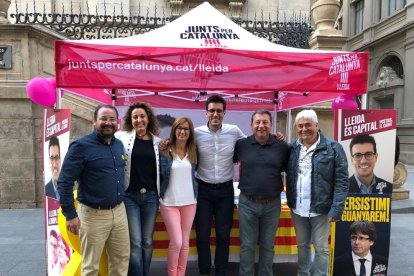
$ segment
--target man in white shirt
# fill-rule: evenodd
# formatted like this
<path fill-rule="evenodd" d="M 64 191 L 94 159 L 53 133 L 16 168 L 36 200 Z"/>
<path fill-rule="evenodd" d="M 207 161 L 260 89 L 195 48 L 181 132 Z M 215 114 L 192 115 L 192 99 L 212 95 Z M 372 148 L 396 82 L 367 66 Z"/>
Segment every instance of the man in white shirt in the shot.
<path fill-rule="evenodd" d="M 371 253 L 370 249 L 377 239 L 376 230 L 374 223 L 364 220 L 360 220 L 352 223 L 349 230 L 352 252 L 335 258 L 333 274 L 335 276 L 363 276 L 386 275 L 387 271 L 387 260 L 384 258 Z"/>
<path fill-rule="evenodd" d="M 213 217 L 215 221 L 216 241 L 215 259 L 214 259 L 215 275 L 225 275 L 228 263 L 229 253 L 230 232 L 233 222 L 234 200 L 233 177 L 233 160 L 234 148 L 237 140 L 246 137 L 236 125 L 223 124 L 223 120 L 226 112 L 226 101 L 220 96 L 214 95 L 209 97 L 206 103 L 206 116 L 208 120 L 207 125 L 202 126 L 195 128 L 199 160 L 196 176 L 198 183 L 198 188 L 197 209 L 195 221 L 199 271 L 201 275 L 209 275 L 212 266 L 211 261 L 210 243 L 211 225 Z"/>

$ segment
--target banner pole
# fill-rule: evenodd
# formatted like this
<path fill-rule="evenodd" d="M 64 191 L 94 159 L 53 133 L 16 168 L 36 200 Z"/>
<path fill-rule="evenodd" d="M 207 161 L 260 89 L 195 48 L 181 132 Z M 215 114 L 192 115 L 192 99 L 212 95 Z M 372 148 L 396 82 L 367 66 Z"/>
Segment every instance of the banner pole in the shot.
<path fill-rule="evenodd" d="M 62 103 L 61 92 L 61 88 L 57 88 L 56 91 L 56 98 L 55 109 L 61 109 Z"/>

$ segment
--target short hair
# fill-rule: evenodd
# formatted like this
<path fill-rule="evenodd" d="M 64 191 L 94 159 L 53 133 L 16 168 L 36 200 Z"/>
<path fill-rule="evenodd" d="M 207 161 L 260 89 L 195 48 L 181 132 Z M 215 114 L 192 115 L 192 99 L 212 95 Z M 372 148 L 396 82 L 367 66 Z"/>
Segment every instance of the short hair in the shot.
<path fill-rule="evenodd" d="M 270 119 L 271 124 L 272 122 L 272 115 L 270 111 L 264 109 L 261 109 L 257 110 L 252 114 L 251 119 L 251 124 L 253 123 L 253 119 L 256 114 L 263 115 L 268 115 Z"/>
<path fill-rule="evenodd" d="M 59 151 L 59 157 L 60 155 L 60 145 L 59 140 L 56 136 L 52 136 L 54 137 L 50 137 L 52 138 L 50 139 L 48 148 L 49 150 L 49 155 L 50 153 L 50 148 L 53 146 L 57 146 Z"/>
<path fill-rule="evenodd" d="M 366 134 L 362 134 L 357 136 L 356 136 L 351 140 L 350 145 L 350 152 L 352 155 L 352 149 L 355 144 L 362 144 L 369 143 L 373 145 L 374 153 L 377 153 L 376 143 L 374 137 L 370 135 Z"/>
<path fill-rule="evenodd" d="M 132 119 L 132 113 L 134 109 L 143 109 L 146 113 L 148 117 L 148 123 L 147 130 L 154 135 L 158 135 L 159 133 L 159 123 L 155 114 L 150 104 L 142 102 L 135 102 L 129 106 L 124 116 L 123 130 L 128 131 L 129 131 L 133 130 Z"/>
<path fill-rule="evenodd" d="M 311 109 L 307 109 L 300 111 L 296 116 L 294 123 L 295 127 L 297 125 L 299 120 L 303 118 L 306 119 L 308 119 L 314 123 L 318 123 L 318 119 L 317 115 L 315 111 Z"/>
<path fill-rule="evenodd" d="M 97 120 L 98 113 L 100 109 L 104 108 L 108 108 L 114 110 L 116 112 L 116 116 L 118 120 L 118 111 L 114 106 L 105 104 L 106 105 L 99 105 L 95 108 L 94 113 L 94 120 Z"/>
<path fill-rule="evenodd" d="M 208 105 L 211 103 L 220 103 L 224 106 L 223 107 L 224 112 L 226 109 L 226 102 L 224 98 L 222 96 L 218 95 L 213 95 L 211 96 L 207 99 L 205 107 L 206 107 L 206 110 L 208 110 Z"/>
<path fill-rule="evenodd" d="M 374 241 L 376 241 L 377 236 L 376 233 L 376 228 L 374 224 L 374 223 L 371 222 L 366 220 L 357 220 L 359 221 L 354 221 L 350 226 L 349 230 L 349 234 L 350 236 L 353 235 L 360 233 L 364 234 L 369 236 L 369 240 Z"/>

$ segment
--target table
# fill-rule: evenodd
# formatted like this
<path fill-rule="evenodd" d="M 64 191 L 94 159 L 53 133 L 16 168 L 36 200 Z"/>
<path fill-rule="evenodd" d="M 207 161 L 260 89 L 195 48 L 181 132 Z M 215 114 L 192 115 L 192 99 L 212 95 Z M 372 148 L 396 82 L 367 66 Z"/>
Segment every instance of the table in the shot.
<path fill-rule="evenodd" d="M 274 243 L 275 245 L 274 252 L 275 250 L 274 262 L 297 262 L 297 248 L 295 232 L 289 209 L 286 202 L 286 196 L 284 191 L 281 196 L 282 200 L 282 206 L 278 229 L 276 234 Z M 160 213 L 158 213 L 154 233 L 154 243 L 153 260 L 166 260 L 167 256 L 167 250 L 169 241 L 167 232 Z M 235 207 L 232 230 L 230 236 L 230 253 L 229 260 L 232 262 L 239 262 L 240 243 L 239 232 L 239 216 L 238 209 Z M 190 236 L 190 241 L 189 260 L 197 260 L 196 239 L 194 224 Z M 211 245 L 212 254 L 215 250 L 215 232 L 212 228 Z M 237 206 L 239 192 L 237 188 L 235 188 L 235 203 Z"/>

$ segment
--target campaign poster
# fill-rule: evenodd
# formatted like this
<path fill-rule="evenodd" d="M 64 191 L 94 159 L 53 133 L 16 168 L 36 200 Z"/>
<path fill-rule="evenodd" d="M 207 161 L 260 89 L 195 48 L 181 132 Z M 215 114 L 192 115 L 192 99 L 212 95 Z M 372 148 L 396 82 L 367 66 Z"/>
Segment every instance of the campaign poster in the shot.
<path fill-rule="evenodd" d="M 57 190 L 57 182 L 64 158 L 67 152 L 69 144 L 70 126 L 70 109 L 45 109 L 43 116 L 43 164 L 44 186 L 44 200 L 46 255 L 48 275 L 61 275 L 72 254 L 72 251 L 63 238 L 58 226 L 58 210 L 60 207 L 59 198 L 59 194 Z"/>
<path fill-rule="evenodd" d="M 391 206 L 391 197 L 388 195 L 359 194 L 361 195 L 348 195 L 345 205 L 345 210 L 342 216 L 342 220 L 336 223 L 335 230 L 333 262 L 333 271 L 332 275 L 338 276 L 359 275 L 361 263 L 358 259 L 365 259 L 366 272 L 370 271 L 370 275 L 383 276 L 387 275 L 390 240 Z"/>
<path fill-rule="evenodd" d="M 392 185 L 393 177 L 396 136 L 396 110 L 338 110 L 335 114 L 335 138 L 343 147 L 347 156 L 349 171 L 349 190 L 341 220 L 332 227 L 331 238 L 331 259 L 330 274 L 336 276 L 357 275 L 363 271 L 370 275 L 387 275 L 390 240 L 391 212 Z"/>

